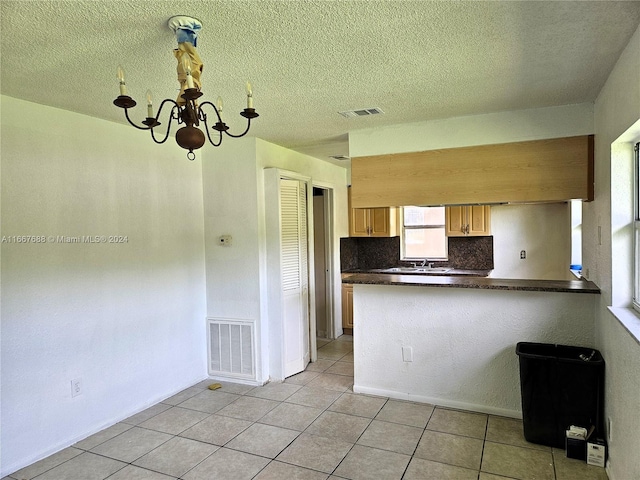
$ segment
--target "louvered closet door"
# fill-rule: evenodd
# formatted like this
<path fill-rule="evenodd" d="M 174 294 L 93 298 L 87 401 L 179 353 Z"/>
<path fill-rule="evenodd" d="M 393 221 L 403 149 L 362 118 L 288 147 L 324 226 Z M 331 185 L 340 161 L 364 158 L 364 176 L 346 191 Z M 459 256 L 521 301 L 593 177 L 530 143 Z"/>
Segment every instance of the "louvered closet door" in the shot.
<path fill-rule="evenodd" d="M 284 351 L 285 361 L 284 374 L 285 378 L 303 371 L 309 360 L 309 321 L 308 298 L 308 266 L 306 184 L 296 180 L 280 179 L 281 217 L 281 259 L 284 321 Z"/>

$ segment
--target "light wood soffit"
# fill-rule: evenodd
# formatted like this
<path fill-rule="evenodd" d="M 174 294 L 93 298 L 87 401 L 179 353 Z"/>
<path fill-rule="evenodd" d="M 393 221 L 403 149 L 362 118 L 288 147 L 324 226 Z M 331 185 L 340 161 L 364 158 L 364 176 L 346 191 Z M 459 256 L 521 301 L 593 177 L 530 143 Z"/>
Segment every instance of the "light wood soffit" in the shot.
<path fill-rule="evenodd" d="M 414 205 L 449 205 L 567 201 L 573 199 L 593 200 L 593 136 L 589 135 L 501 144 L 476 146 L 352 158 L 352 180 L 351 199 L 353 208 Z"/>

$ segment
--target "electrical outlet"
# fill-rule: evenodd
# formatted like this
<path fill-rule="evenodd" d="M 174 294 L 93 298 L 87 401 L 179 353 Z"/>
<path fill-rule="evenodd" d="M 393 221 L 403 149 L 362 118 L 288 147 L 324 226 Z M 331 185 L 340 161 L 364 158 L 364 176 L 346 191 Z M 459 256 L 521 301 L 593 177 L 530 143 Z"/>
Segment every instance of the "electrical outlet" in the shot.
<path fill-rule="evenodd" d="M 526 252 L 525 250 L 521 250 L 520 253 L 520 259 L 526 259 Z"/>
<path fill-rule="evenodd" d="M 223 246 L 227 246 L 227 247 L 232 245 L 232 236 L 230 235 L 223 235 L 219 237 L 219 245 Z"/>
<path fill-rule="evenodd" d="M 81 395 L 83 392 L 82 378 L 78 378 L 76 379 L 71 380 L 71 396 L 74 397 Z"/>

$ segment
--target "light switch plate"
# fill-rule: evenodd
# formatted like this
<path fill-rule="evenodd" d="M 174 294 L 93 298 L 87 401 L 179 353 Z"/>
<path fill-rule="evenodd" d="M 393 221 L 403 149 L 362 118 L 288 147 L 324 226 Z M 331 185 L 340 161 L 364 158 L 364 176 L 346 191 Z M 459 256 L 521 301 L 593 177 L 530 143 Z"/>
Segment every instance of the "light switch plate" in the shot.
<path fill-rule="evenodd" d="M 402 353 L 403 361 L 406 362 L 412 362 L 413 360 L 413 356 L 412 347 L 402 347 Z"/>

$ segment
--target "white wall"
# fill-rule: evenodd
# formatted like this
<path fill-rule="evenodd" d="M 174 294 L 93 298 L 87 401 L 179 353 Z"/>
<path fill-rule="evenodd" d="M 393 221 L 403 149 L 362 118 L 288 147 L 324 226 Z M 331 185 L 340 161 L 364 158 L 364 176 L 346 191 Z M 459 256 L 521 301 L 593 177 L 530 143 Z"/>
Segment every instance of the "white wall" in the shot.
<path fill-rule="evenodd" d="M 347 216 L 346 169 L 255 138 L 244 138 L 237 140 L 226 139 L 222 145 L 203 159 L 204 206 L 205 215 L 207 287 L 207 314 L 212 317 L 233 318 L 255 321 L 258 340 L 258 383 L 269 381 L 269 326 L 267 284 L 267 265 L 264 181 L 264 168 L 273 167 L 298 173 L 312 178 L 314 184 L 320 184 L 334 188 L 334 261 L 336 268 L 334 283 L 334 295 L 340 299 L 339 236 L 346 236 L 348 231 Z M 232 235 L 234 244 L 230 247 L 219 247 L 217 240 L 222 233 Z M 341 327 L 341 315 L 335 320 Z M 341 313 L 336 305 L 335 314 Z"/>
<path fill-rule="evenodd" d="M 353 131 L 349 135 L 349 151 L 351 157 L 387 154 L 479 145 L 493 144 L 593 134 L 593 103 L 580 104 L 459 117 Z"/>
<path fill-rule="evenodd" d="M 514 349 L 519 341 L 567 344 L 594 348 L 594 306 L 597 295 L 589 294 L 395 286 L 355 284 L 354 292 L 354 391 L 514 417 L 521 417 L 521 404 L 518 359 Z M 413 362 L 403 362 L 402 347 L 413 347 Z"/>
<path fill-rule="evenodd" d="M 571 230 L 570 203 L 548 203 L 550 204 L 504 205 L 491 206 L 491 230 L 494 240 L 494 269 L 490 275 L 495 278 L 505 278 L 563 280 L 576 279 L 570 272 L 571 250 Z M 520 250 L 526 250 L 526 259 L 520 259 Z"/>
<path fill-rule="evenodd" d="M 125 126 L 2 96 L 2 236 L 35 235 L 51 236 L 114 235 L 128 236 L 126 244 L 2 243 L 1 352 L 2 476 L 65 447 L 181 390 L 206 376 L 204 243 L 201 171 L 199 161 L 189 163 L 183 151 L 170 142 L 159 147 L 144 133 Z M 81 377 L 83 394 L 72 398 L 70 381 Z"/>
<path fill-rule="evenodd" d="M 622 307 L 629 306 L 629 284 L 631 280 L 630 267 L 619 263 L 630 258 L 630 235 L 626 235 L 624 216 L 630 209 L 629 171 L 619 170 L 630 167 L 630 145 L 611 145 L 640 119 L 640 27 L 622 54 L 595 103 L 595 201 L 583 205 L 583 267 L 589 269 L 591 279 L 601 287 L 602 293 L 596 309 L 596 327 L 598 346 L 606 361 L 606 373 L 605 416 L 611 418 L 614 426 L 609 444 L 609 476 L 611 480 L 623 480 L 640 477 L 640 458 L 637 454 L 640 439 L 640 344 L 607 309 L 608 304 Z M 598 234 L 599 226 L 602 232 L 601 243 Z"/>

